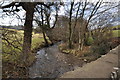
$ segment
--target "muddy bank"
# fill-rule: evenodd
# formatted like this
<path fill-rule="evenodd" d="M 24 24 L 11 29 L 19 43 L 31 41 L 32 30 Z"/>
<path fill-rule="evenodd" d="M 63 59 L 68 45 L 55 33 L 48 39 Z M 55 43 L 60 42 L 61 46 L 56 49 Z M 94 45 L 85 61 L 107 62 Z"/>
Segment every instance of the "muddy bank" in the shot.
<path fill-rule="evenodd" d="M 62 77 L 59 78 L 96 78 L 94 79 L 99 78 L 109 79 L 111 75 L 111 71 L 112 73 L 114 71 L 115 73 L 115 70 L 118 70 L 114 68 L 117 68 L 118 66 L 118 57 L 120 45 L 119 46 L 111 50 L 105 55 L 95 61 L 92 62 L 87 64 L 83 67 L 80 67 L 77 69 L 76 70 L 67 72 L 60 76 Z M 115 79 L 111 79 L 113 80 L 117 80 L 117 78 Z M 117 75 L 117 74 L 115 75 L 113 75 L 117 77 Z"/>

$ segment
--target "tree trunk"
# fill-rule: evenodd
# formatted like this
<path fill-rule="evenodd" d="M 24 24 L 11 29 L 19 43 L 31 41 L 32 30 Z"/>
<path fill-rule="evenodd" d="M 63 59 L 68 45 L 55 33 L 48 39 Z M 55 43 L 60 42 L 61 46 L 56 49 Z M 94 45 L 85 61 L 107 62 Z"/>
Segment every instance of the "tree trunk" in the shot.
<path fill-rule="evenodd" d="M 86 24 L 85 22 L 85 27 L 84 40 L 84 45 L 88 45 L 87 42 L 90 35 L 88 28 L 88 23 L 89 25 L 88 21 Z"/>
<path fill-rule="evenodd" d="M 81 41 L 81 45 L 80 49 L 82 52 L 84 44 L 84 39 L 82 37 Z"/>
<path fill-rule="evenodd" d="M 71 23 L 72 19 L 72 13 L 74 2 L 72 2 L 71 4 L 70 15 L 69 21 L 70 19 L 69 24 L 69 47 L 71 50 L 72 46 L 72 27 Z"/>
<path fill-rule="evenodd" d="M 85 29 L 84 31 L 83 21 L 84 20 L 80 19 L 80 25 L 79 32 L 79 36 L 78 40 L 79 38 L 79 43 L 78 50 L 82 50 L 81 51 L 83 50 L 84 40 L 84 33 Z"/>
<path fill-rule="evenodd" d="M 43 9 L 44 7 L 41 5 L 41 13 L 42 25 L 41 23 L 42 29 L 43 37 L 45 42 L 45 46 L 48 46 L 48 42 L 45 35 L 45 31 L 44 26 L 45 28 L 44 23 Z M 48 21 L 47 20 L 47 22 L 48 22 Z"/>
<path fill-rule="evenodd" d="M 72 46 L 72 32 L 71 25 L 71 21 L 69 24 L 69 47 L 71 50 Z"/>
<path fill-rule="evenodd" d="M 31 54 L 31 46 L 32 32 L 32 25 L 34 10 L 34 6 L 33 5 L 29 6 L 27 4 L 26 9 L 26 15 L 24 27 L 24 35 L 23 48 L 23 53 L 21 57 L 22 57 L 23 64 L 26 66 L 26 65 L 30 63 L 27 62 L 27 59 L 30 52 Z"/>
<path fill-rule="evenodd" d="M 82 50 L 81 51 L 83 50 L 84 40 L 83 33 L 80 27 L 79 36 L 79 43 L 78 50 Z"/>
<path fill-rule="evenodd" d="M 88 43 L 88 32 L 85 32 L 84 35 L 84 45 L 87 45 Z"/>
<path fill-rule="evenodd" d="M 44 30 L 42 30 L 43 36 L 45 42 L 45 46 L 46 46 L 50 45 L 48 43 L 48 39 L 47 41 L 46 36 Z"/>
<path fill-rule="evenodd" d="M 80 50 L 81 46 L 81 42 L 80 35 L 81 37 L 80 33 L 81 34 L 79 29 L 79 33 L 78 37 L 79 41 L 78 39 L 79 46 L 78 44 L 78 50 Z"/>

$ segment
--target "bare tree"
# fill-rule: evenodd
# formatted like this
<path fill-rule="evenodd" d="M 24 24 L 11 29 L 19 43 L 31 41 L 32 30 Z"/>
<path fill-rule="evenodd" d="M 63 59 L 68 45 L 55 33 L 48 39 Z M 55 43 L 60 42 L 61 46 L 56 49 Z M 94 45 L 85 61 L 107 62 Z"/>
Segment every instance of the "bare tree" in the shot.
<path fill-rule="evenodd" d="M 36 16 L 35 20 L 38 25 L 41 29 L 45 43 L 45 46 L 48 46 L 48 41 L 46 37 L 45 32 L 47 28 L 47 27 L 50 28 L 46 25 L 48 24 L 43 23 L 45 22 L 43 13 L 44 11 L 43 10 L 45 9 L 41 4 L 40 8 L 40 12 L 38 8 L 36 8 L 37 12 L 42 15 L 40 16 L 41 18 L 41 22 Z"/>
<path fill-rule="evenodd" d="M 69 48 L 72 48 L 72 12 L 74 4 L 74 2 L 71 2 L 70 12 L 69 15 L 70 15 L 69 20 Z"/>
<path fill-rule="evenodd" d="M 13 2 L 9 4 L 1 7 L 2 8 L 4 12 L 9 12 L 20 11 L 18 8 L 19 7 L 21 7 L 22 5 L 22 7 L 26 12 L 26 16 L 24 26 L 24 37 L 23 44 L 23 48 L 22 52 L 21 57 L 22 60 L 20 61 L 23 61 L 24 66 L 26 66 L 30 63 L 29 62 L 28 60 L 27 62 L 28 54 L 31 53 L 31 45 L 32 31 L 32 24 L 33 18 L 34 10 L 37 4 L 38 5 L 43 5 L 48 8 L 52 5 L 54 4 L 51 4 L 47 5 L 41 2 L 34 3 L 26 2 L 22 2 L 16 3 L 18 2 Z M 5 10 L 7 8 L 10 10 Z M 16 8 L 12 8 L 15 7 L 16 7 Z M 29 7 L 30 6 L 32 7 Z"/>
<path fill-rule="evenodd" d="M 77 3 L 79 2 L 74 3 L 76 2 L 71 2 L 71 4 L 68 3 L 67 6 L 69 5 L 70 7 L 66 9 L 67 16 L 69 16 L 69 45 L 73 44 L 72 43 L 72 37 L 70 36 L 73 36 L 74 30 L 76 26 L 79 26 L 77 25 L 75 24 L 80 23 L 79 25 L 80 26 L 79 33 L 79 44 L 80 44 L 79 48 L 80 50 L 80 46 L 85 45 L 86 45 L 87 41 L 87 39 L 88 39 L 90 35 L 89 32 L 90 34 L 89 29 L 89 24 L 91 24 L 91 20 L 94 20 L 97 16 L 101 16 L 100 15 L 108 10 L 109 10 L 118 6 L 120 5 L 115 6 L 107 8 L 102 11 L 99 10 L 104 8 L 102 7 L 107 7 L 104 5 L 102 6 L 103 0 L 100 0 L 94 3 L 88 2 L 87 0 L 84 2 L 81 2 Z M 76 20 L 74 22 L 75 25 L 71 25 L 71 21 L 73 23 L 72 19 Z M 72 11 L 75 11 L 74 15 L 73 13 L 72 15 Z M 80 39 L 83 38 L 83 40 Z M 77 5 L 77 9 L 76 7 Z M 89 11 L 89 15 L 88 13 Z M 82 51 L 82 48 L 81 49 Z"/>

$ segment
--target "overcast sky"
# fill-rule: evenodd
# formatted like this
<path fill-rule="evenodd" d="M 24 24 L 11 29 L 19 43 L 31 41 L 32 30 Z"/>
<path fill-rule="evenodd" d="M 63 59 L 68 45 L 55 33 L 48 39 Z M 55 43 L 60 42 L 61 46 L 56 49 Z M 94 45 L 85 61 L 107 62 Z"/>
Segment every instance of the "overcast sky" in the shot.
<path fill-rule="evenodd" d="M 21 20 L 19 20 L 15 17 L 17 16 L 4 16 L 4 19 L 3 16 L 4 12 L 3 14 L 1 8 L 0 10 L 0 25 L 7 25 L 5 26 L 12 25 L 17 25 L 17 26 L 22 24 L 23 26 L 24 22 L 25 21 L 21 22 Z M 23 10 L 19 12 L 16 13 L 23 19 L 24 17 L 25 19 L 25 11 Z M 63 5 L 61 8 L 60 6 L 60 11 L 58 12 L 60 16 L 61 15 L 65 15 L 64 12 L 65 11 Z M 105 1 L 111 2 L 109 1 L 113 2 L 111 1 L 115 2 L 116 1 L 116 2 L 120 0 L 104 0 Z M 90 2 L 94 2 L 95 4 L 96 0 L 89 0 Z M 113 9 L 112 10 L 114 14 L 114 11 L 117 11 Z M 80 0 L 76 0 L 74 1 L 78 1 Z M 7 4 L 9 3 L 5 3 L 5 5 Z M 55 13 L 54 11 L 53 14 Z M 69 0 L 66 0 L 67 1 Z M 64 1 L 65 1 L 65 0 L 64 0 Z"/>
<path fill-rule="evenodd" d="M 6 14 L 2 12 L 2 9 L 0 9 L 0 25 L 7 25 L 5 26 L 13 25 L 14 27 L 14 25 L 18 26 L 19 25 L 23 25 L 24 24 L 24 20 L 22 21 L 20 21 L 22 20 L 15 18 L 19 16 L 16 15 L 12 16 L 14 15 L 7 16 L 9 15 L 4 15 Z M 20 17 L 21 19 L 25 19 L 25 12 L 26 14 L 25 9 L 24 11 L 21 7 L 22 10 L 18 12 L 16 12 Z M 59 11 L 58 14 L 59 15 L 64 15 L 64 8 L 65 7 L 61 6 Z M 54 10 L 51 14 L 55 15 L 55 14 Z M 7 4 L 6 2 L 5 6 Z M 34 22 L 33 24 L 35 25 Z M 52 18 L 53 18 L 53 17 L 52 16 Z"/>

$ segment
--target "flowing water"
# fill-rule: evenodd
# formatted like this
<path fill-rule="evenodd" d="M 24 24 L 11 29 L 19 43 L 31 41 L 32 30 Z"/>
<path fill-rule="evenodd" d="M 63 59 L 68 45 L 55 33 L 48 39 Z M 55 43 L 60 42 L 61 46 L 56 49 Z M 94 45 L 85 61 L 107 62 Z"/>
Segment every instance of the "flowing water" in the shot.
<path fill-rule="evenodd" d="M 37 78 L 35 77 L 40 78 L 55 78 L 66 72 L 71 71 L 77 68 L 77 67 L 81 67 L 84 62 L 85 61 L 81 60 L 78 58 L 72 55 L 68 54 L 61 53 L 58 48 L 58 45 L 61 43 L 58 43 L 54 45 L 46 48 L 44 48 L 38 51 L 36 56 L 37 58 L 36 62 L 29 68 L 29 77 L 32 78 Z"/>

